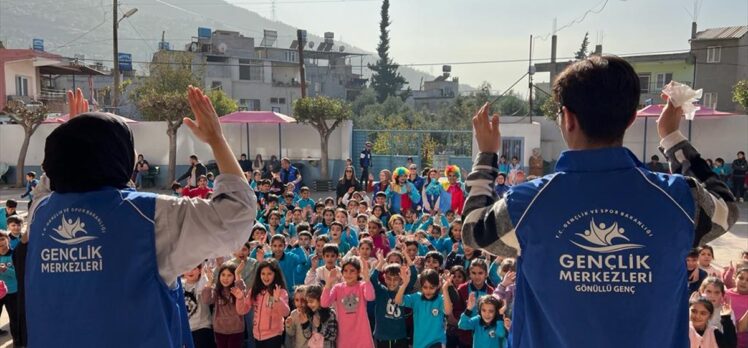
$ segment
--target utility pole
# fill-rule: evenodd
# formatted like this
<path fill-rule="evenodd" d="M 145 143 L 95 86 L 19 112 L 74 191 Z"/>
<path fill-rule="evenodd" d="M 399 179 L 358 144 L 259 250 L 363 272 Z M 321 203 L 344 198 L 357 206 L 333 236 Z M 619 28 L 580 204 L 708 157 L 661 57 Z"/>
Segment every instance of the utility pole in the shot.
<path fill-rule="evenodd" d="M 119 72 L 118 45 L 118 7 L 117 0 L 112 0 L 113 8 L 113 13 L 112 17 L 113 21 L 113 68 L 112 72 L 113 76 L 112 103 L 113 113 L 116 113 L 117 111 L 119 93 L 118 89 L 120 82 Z"/>
<path fill-rule="evenodd" d="M 298 29 L 297 32 L 298 49 L 299 67 L 300 72 L 301 92 L 301 98 L 306 98 L 306 84 L 305 77 L 304 58 L 303 54 L 306 43 L 306 33 L 304 30 Z"/>
<path fill-rule="evenodd" d="M 530 44 L 528 66 L 529 91 L 529 109 L 528 114 L 530 117 L 530 121 L 532 124 L 533 106 L 533 82 L 534 68 L 532 64 L 533 39 L 533 35 L 530 35 Z"/>

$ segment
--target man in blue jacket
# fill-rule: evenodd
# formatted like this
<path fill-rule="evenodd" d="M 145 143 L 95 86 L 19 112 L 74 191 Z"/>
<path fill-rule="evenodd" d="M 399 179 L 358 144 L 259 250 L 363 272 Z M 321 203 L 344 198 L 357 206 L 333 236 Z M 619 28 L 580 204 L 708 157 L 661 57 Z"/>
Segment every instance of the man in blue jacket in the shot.
<path fill-rule="evenodd" d="M 685 258 L 691 248 L 714 239 L 724 233 L 738 219 L 735 200 L 726 186 L 711 171 L 695 149 L 678 130 L 682 111 L 668 103 L 658 122 L 661 145 L 674 175 L 650 172 L 622 143 L 625 131 L 634 121 L 640 93 L 639 79 L 632 67 L 620 57 L 594 56 L 572 64 L 558 76 L 553 86 L 553 97 L 559 106 L 559 127 L 569 150 L 561 154 L 554 174 L 513 187 L 503 199 L 497 199 L 493 187 L 498 171 L 498 152 L 501 144 L 498 115 L 490 119 L 485 104 L 472 120 L 480 153 L 467 180 L 469 194 L 464 213 L 463 240 L 469 245 L 499 255 L 518 256 L 515 300 L 512 315 L 512 347 L 689 347 L 688 305 Z"/>

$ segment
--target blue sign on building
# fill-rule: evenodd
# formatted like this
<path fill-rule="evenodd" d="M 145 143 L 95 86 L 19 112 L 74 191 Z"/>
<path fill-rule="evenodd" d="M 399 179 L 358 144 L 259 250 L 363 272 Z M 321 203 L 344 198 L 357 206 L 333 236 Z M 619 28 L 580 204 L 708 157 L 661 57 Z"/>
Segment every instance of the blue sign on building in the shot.
<path fill-rule="evenodd" d="M 33 50 L 44 51 L 44 40 L 42 39 L 34 38 L 33 41 Z"/>
<path fill-rule="evenodd" d="M 118 53 L 119 70 L 122 71 L 132 71 L 132 61 L 131 54 L 127 53 Z"/>
<path fill-rule="evenodd" d="M 198 29 L 198 38 L 211 38 L 212 31 L 210 28 L 200 27 Z"/>

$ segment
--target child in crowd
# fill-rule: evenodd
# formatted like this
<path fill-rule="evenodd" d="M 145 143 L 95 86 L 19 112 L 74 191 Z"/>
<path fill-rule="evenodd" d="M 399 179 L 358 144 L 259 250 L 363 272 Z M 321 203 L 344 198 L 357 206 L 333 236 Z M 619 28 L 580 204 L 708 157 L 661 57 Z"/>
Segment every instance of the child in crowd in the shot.
<path fill-rule="evenodd" d="M 361 348 L 374 347 L 372 338 L 372 334 L 366 308 L 366 302 L 375 300 L 375 292 L 369 277 L 369 262 L 363 262 L 358 258 L 351 257 L 343 260 L 341 265 L 343 282 L 337 283 L 337 269 L 332 271 L 329 275 L 323 291 L 321 302 L 322 306 L 328 308 L 333 306 L 338 317 L 339 326 L 338 347 L 356 347 Z"/>
<path fill-rule="evenodd" d="M 307 268 L 309 267 L 309 260 L 308 255 L 304 253 L 304 249 L 302 247 L 302 254 L 294 253 L 286 250 L 286 240 L 284 236 L 276 233 L 271 239 L 271 249 L 272 253 L 271 257 L 276 260 L 283 278 L 287 284 L 295 284 L 297 281 L 295 277 L 296 275 L 296 270 L 298 267 Z M 290 295 L 293 296 L 293 288 L 290 288 Z"/>
<path fill-rule="evenodd" d="M 200 197 L 198 198 L 206 199 L 207 195 L 212 192 L 212 189 L 208 187 L 208 179 L 206 175 L 201 175 L 198 180 L 198 187 L 192 188 L 186 187 L 182 189 L 182 196 L 193 198 Z"/>
<path fill-rule="evenodd" d="M 730 318 L 731 312 L 722 313 L 715 308 L 712 301 L 702 297 L 698 297 L 690 301 L 689 330 L 689 338 L 691 347 L 698 348 L 711 348 L 736 347 L 735 328 Z M 724 323 L 724 331 L 719 330 L 717 327 L 711 324 L 711 320 L 715 315 L 721 318 L 721 322 Z"/>
<path fill-rule="evenodd" d="M 484 259 L 477 258 L 472 261 L 469 266 L 468 273 L 469 281 L 459 286 L 457 290 L 459 297 L 459 301 L 453 303 L 453 311 L 452 313 L 454 318 L 460 318 L 460 314 L 466 310 L 466 305 L 470 296 L 474 296 L 473 301 L 477 298 L 481 299 L 486 295 L 492 295 L 495 289 L 489 285 L 487 281 L 488 271 L 488 265 Z M 461 330 L 457 330 L 457 336 L 459 340 L 458 347 L 470 347 L 474 342 L 471 331 Z M 496 311 L 501 307 L 499 306 Z"/>
<path fill-rule="evenodd" d="M 374 338 L 377 342 L 377 348 L 407 348 L 408 344 L 406 328 L 406 322 L 403 309 L 395 301 L 397 291 L 406 279 L 402 279 L 400 275 L 401 267 L 399 264 L 386 264 L 382 254 L 379 252 L 377 266 L 372 272 L 370 278 L 374 288 L 376 301 L 375 312 L 375 321 Z M 410 277 L 407 281 L 406 286 L 406 292 L 410 293 L 417 279 L 417 275 L 415 266 L 410 266 Z M 384 285 L 380 281 L 380 274 L 384 272 Z"/>
<path fill-rule="evenodd" d="M 207 267 L 203 268 L 203 264 L 199 264 L 198 266 L 188 272 L 184 273 L 181 279 L 187 311 L 188 319 L 195 348 L 211 348 L 215 347 L 215 342 L 214 333 L 212 329 L 211 315 L 210 308 L 202 302 L 202 296 L 203 290 L 210 285 L 208 278 L 204 273 L 210 273 L 211 272 Z"/>
<path fill-rule="evenodd" d="M 502 348 L 506 346 L 507 331 L 500 313 L 502 306 L 502 301 L 493 296 L 489 295 L 477 297 L 476 293 L 471 292 L 467 301 L 466 310 L 460 315 L 460 319 L 458 325 L 460 329 L 472 332 L 472 338 L 471 347 L 498 347 Z M 478 313 L 473 316 L 473 310 L 476 306 L 476 298 L 480 299 L 478 305 Z"/>
<path fill-rule="evenodd" d="M 727 327 L 722 317 L 724 311 L 731 313 L 731 308 L 729 303 L 725 301 L 725 288 L 723 282 L 717 277 L 710 276 L 705 279 L 699 290 L 699 295 L 712 303 L 714 310 L 710 319 L 709 320 L 709 325 L 714 327 L 722 334 L 735 336 L 734 340 L 737 341 L 736 330 L 731 319 L 729 320 L 729 324 Z"/>
<path fill-rule="evenodd" d="M 0 233 L 0 279 L 6 286 L 7 290 L 6 294 L 0 301 L 0 312 L 4 306 L 8 314 L 10 330 L 13 342 L 21 342 L 21 323 L 18 322 L 18 308 L 19 304 L 17 299 L 18 283 L 16 275 L 16 270 L 12 259 L 13 251 L 10 246 L 10 239 L 8 235 L 4 233 Z"/>
<path fill-rule="evenodd" d="M 310 269 L 307 274 L 304 283 L 307 285 L 311 285 L 315 284 L 326 285 L 325 282 L 330 279 L 331 274 L 335 275 L 336 283 L 340 278 L 340 268 L 336 265 L 340 253 L 337 245 L 327 242 L 321 250 L 322 257 L 324 261 L 324 265 L 319 267 Z M 312 258 L 311 264 L 314 265 L 319 257 L 316 253 Z"/>
<path fill-rule="evenodd" d="M 306 288 L 306 307 L 304 311 L 300 312 L 299 319 L 302 325 L 304 337 L 308 340 L 308 348 L 335 348 L 339 333 L 337 316 L 335 310 L 321 305 L 321 301 L 324 291 L 320 285 L 311 285 Z M 347 346 L 339 345 L 336 347 L 355 347 L 353 346 Z"/>
<path fill-rule="evenodd" d="M 219 348 L 241 348 L 245 329 L 244 316 L 249 310 L 249 306 L 240 306 L 241 300 L 246 296 L 242 290 L 245 286 L 239 275 L 245 264 L 242 263 L 237 267 L 232 264 L 224 264 L 219 267 L 218 272 L 218 276 L 214 281 L 212 273 L 208 272 L 206 273 L 212 286 L 206 286 L 203 290 L 201 299 L 205 305 L 214 305 L 213 314 L 213 326 L 216 346 Z"/>
<path fill-rule="evenodd" d="M 447 275 L 439 293 L 440 284 L 439 273 L 431 269 L 427 269 L 420 275 L 421 291 L 405 295 L 409 284 L 402 284 L 397 293 L 394 302 L 399 305 L 413 309 L 413 317 L 415 325 L 413 339 L 413 348 L 425 348 L 440 347 L 446 343 L 444 320 L 446 314 L 452 312 L 452 304 L 447 289 L 451 286 L 452 276 Z M 407 266 L 403 266 L 400 271 L 401 277 L 405 279 L 410 278 L 410 270 Z"/>
<path fill-rule="evenodd" d="M 731 304 L 734 315 L 736 326 L 741 327 L 740 323 L 743 322 L 748 323 L 748 267 L 742 266 L 737 269 L 734 276 L 736 286 L 733 288 L 726 291 L 727 302 Z M 748 348 L 748 332 L 742 332 L 738 331 L 738 348 Z"/>
<path fill-rule="evenodd" d="M 302 312 L 306 311 L 306 303 L 305 299 L 306 295 L 306 286 L 302 285 L 295 288 L 293 299 L 295 308 L 285 320 L 285 331 L 286 335 L 285 346 L 287 348 L 303 348 L 308 346 L 308 339 L 304 336 L 302 324 L 300 318 Z"/>
<path fill-rule="evenodd" d="M 10 242 L 10 248 L 14 250 L 21 240 L 21 231 L 23 223 L 23 219 L 20 216 L 14 215 L 6 218 L 7 224 L 8 234 Z"/>
<path fill-rule="evenodd" d="M 175 197 L 180 197 L 182 196 L 183 188 L 181 184 L 177 183 L 173 183 L 171 187 L 172 193 L 171 195 Z"/>
<path fill-rule="evenodd" d="M 699 266 L 702 270 L 706 271 L 709 276 L 715 276 L 721 279 L 721 270 L 710 263 L 714 260 L 714 250 L 710 245 L 705 245 L 698 248 L 699 252 Z"/>
<path fill-rule="evenodd" d="M 237 310 L 241 309 L 249 312 L 250 306 L 254 312 L 253 333 L 256 348 L 276 348 L 283 345 L 284 319 L 290 312 L 288 294 L 280 266 L 274 258 L 258 263 L 255 283 L 247 295 L 242 297 L 237 297 Z"/>
<path fill-rule="evenodd" d="M 686 255 L 686 262 L 688 282 L 689 295 L 695 292 L 697 292 L 703 281 L 708 276 L 707 272 L 699 267 L 699 249 L 693 249 Z"/>
<path fill-rule="evenodd" d="M 310 190 L 308 187 L 305 186 L 301 187 L 300 192 L 301 197 L 297 203 L 297 206 L 303 210 L 307 207 L 311 207 L 314 208 L 315 202 L 314 200 L 310 198 Z"/>
<path fill-rule="evenodd" d="M 28 197 L 29 197 L 29 201 L 26 207 L 30 209 L 33 202 L 33 191 L 39 183 L 36 172 L 32 171 L 28 171 L 26 175 L 26 190 L 21 196 L 22 199 Z"/>

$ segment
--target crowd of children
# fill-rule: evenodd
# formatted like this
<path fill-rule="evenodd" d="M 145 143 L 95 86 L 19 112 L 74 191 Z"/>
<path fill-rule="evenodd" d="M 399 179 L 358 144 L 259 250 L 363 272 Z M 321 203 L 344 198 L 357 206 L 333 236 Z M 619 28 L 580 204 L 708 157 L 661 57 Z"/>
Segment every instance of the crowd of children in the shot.
<path fill-rule="evenodd" d="M 306 186 L 294 194 L 294 184 L 280 185 L 280 191 L 273 189 L 273 180 L 247 174 L 258 199 L 257 223 L 252 228 L 251 238 L 238 250 L 223 258 L 206 260 L 181 277 L 194 347 L 392 347 L 508 347 L 516 276 L 515 259 L 496 257 L 462 244 L 459 210 L 466 196 L 459 167 L 449 165 L 443 173 L 427 168 L 422 179 L 411 169 L 401 168 L 379 174 L 384 181 L 367 184 L 370 192 L 345 189 L 337 200 L 331 197 L 315 202 Z M 720 268 L 713 266 L 714 250 L 707 245 L 689 252 L 686 262 L 690 290 L 690 338 L 692 347 L 748 347 L 748 251 L 742 255 L 742 264 Z M 16 201 L 8 201 L 2 211 L 9 234 L 0 233 L 0 306 L 7 308 L 10 316 L 10 330 L 15 342 L 25 342 L 23 307 L 12 253 L 21 243 L 23 220 L 15 214 Z M 197 188 L 174 186 L 175 194 L 203 198 L 210 197 L 212 181 L 205 175 L 198 178 Z M 505 181 L 508 174 L 497 177 L 497 194 L 502 196 L 509 188 Z M 354 178 L 353 167 L 348 167 L 347 179 Z"/>
<path fill-rule="evenodd" d="M 514 286 L 513 259 L 495 258 L 462 244 L 460 213 L 467 195 L 459 166 L 449 166 L 442 172 L 432 169 L 425 170 L 423 179 L 413 167 L 381 172 L 381 182 L 370 182 L 363 188 L 357 181 L 353 166 L 348 166 L 336 196 L 314 201 L 307 187 L 301 187 L 296 194 L 294 184 L 274 186 L 275 178 L 263 179 L 261 173 L 246 173 L 258 199 L 257 223 L 252 228 L 251 239 L 232 255 L 204 262 L 182 277 L 195 347 L 241 347 L 246 339 L 249 347 L 437 347 L 506 346 L 510 323 L 508 314 Z M 175 194 L 191 195 L 194 190 L 208 186 L 207 176 L 194 189 L 175 187 Z"/>

